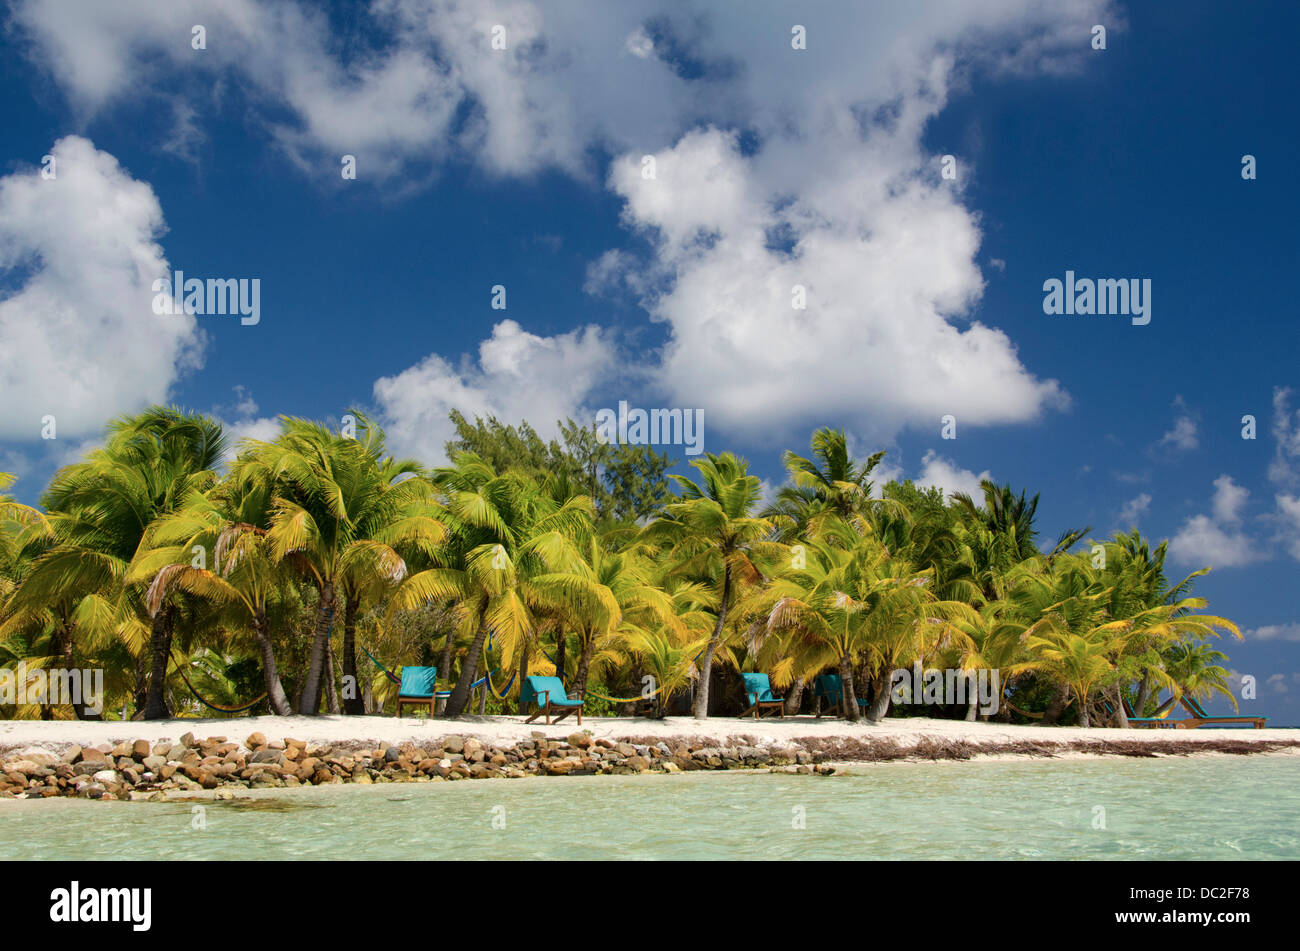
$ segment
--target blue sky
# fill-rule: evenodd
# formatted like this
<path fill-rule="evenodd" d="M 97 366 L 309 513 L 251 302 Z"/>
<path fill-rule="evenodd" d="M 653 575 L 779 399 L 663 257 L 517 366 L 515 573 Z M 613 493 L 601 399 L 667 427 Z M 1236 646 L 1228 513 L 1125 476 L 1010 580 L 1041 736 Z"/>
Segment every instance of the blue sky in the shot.
<path fill-rule="evenodd" d="M 180 0 L 175 3 L 9 2 L 0 43 L 0 367 L 6 421 L 0 428 L 0 469 L 19 473 L 18 496 L 32 501 L 54 468 L 90 446 L 107 418 L 163 398 L 217 414 L 239 435 L 268 435 L 278 412 L 329 419 L 360 405 L 385 422 L 396 449 L 438 462 L 448 407 L 529 420 L 545 433 L 560 414 L 584 418 L 624 398 L 635 406 L 703 408 L 707 449 L 740 451 L 772 488 L 783 480 L 778 457 L 822 424 L 845 427 L 861 455 L 887 447 L 886 473 L 965 491 L 983 474 L 1041 493 L 1044 536 L 1086 524 L 1099 536 L 1130 525 L 1172 543 L 1176 568 L 1216 567 L 1197 589 L 1251 634 L 1229 648 L 1234 669 L 1258 677 L 1257 711 L 1298 723 L 1300 616 L 1293 584 L 1300 552 L 1300 387 L 1294 368 L 1295 177 L 1293 3 L 1116 4 L 1102 1 L 970 3 L 747 5 L 743 17 L 715 4 L 404 0 L 330 6 Z M 153 315 L 149 282 L 169 272 L 261 280 L 261 322 Z M 1153 319 L 1045 316 L 1043 281 L 1077 276 L 1150 279 Z M 789 306 L 793 283 L 809 289 L 805 311 Z M 341 178 L 341 155 L 357 156 L 357 180 Z M 44 415 L 57 417 L 58 439 L 39 439 Z M 957 417 L 957 439 L 940 439 L 942 415 Z M 1241 439 L 1243 415 L 1257 418 L 1258 439 Z M 206 26 L 206 50 L 191 48 L 192 25 Z M 1105 50 L 1091 48 L 1093 25 L 1107 26 Z M 1258 178 L 1242 179 L 1244 154 L 1256 156 Z M 53 154 L 58 177 L 41 179 L 42 156 Z M 956 158 L 956 180 L 941 177 L 942 155 Z M 806 49 L 792 49 L 792 26 L 806 27 Z M 496 284 L 508 293 L 504 312 L 489 305 Z M 504 26 L 505 50 L 492 49 L 493 27 Z"/>

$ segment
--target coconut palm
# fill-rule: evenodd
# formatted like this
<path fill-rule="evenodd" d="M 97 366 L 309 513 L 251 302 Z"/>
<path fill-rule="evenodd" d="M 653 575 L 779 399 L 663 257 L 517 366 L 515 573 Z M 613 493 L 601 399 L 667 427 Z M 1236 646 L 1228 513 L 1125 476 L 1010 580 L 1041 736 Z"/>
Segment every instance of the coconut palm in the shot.
<path fill-rule="evenodd" d="M 121 417 L 108 425 L 106 446 L 56 473 L 42 503 L 48 512 L 53 542 L 34 563 L 11 601 L 18 611 L 39 611 L 44 604 L 56 605 L 63 627 L 60 638 L 67 664 L 73 661 L 74 614 L 97 621 L 96 630 L 107 630 L 109 614 L 120 617 L 130 607 L 143 611 L 143 599 L 122 587 L 126 570 L 151 522 L 172 511 L 190 494 L 210 487 L 218 479 L 215 470 L 226 448 L 221 425 L 208 417 L 169 407 L 156 406 L 134 416 Z M 167 605 L 150 620 L 149 657 L 145 718 L 160 718 L 169 715 L 164 697 L 166 672 L 176 614 L 175 605 Z"/>
<path fill-rule="evenodd" d="M 464 711 L 489 635 L 501 653 L 503 668 L 536 649 L 537 613 L 555 607 L 555 590 L 562 587 L 569 596 L 617 615 L 617 604 L 582 569 L 581 541 L 591 534 L 594 510 L 587 496 L 572 496 L 561 503 L 529 478 L 514 474 L 498 475 L 484 460 L 471 453 L 457 453 L 451 465 L 434 471 L 433 480 L 441 493 L 451 534 L 434 566 L 411 575 L 393 593 L 389 610 L 410 610 L 421 604 L 454 602 L 459 606 L 463 631 L 472 631 L 471 643 L 445 710 L 448 716 L 458 716 Z"/>
<path fill-rule="evenodd" d="M 394 585 L 407 575 L 403 550 L 433 554 L 447 532 L 419 463 L 387 456 L 382 435 L 361 413 L 355 413 L 358 437 L 335 434 L 319 423 L 283 417 L 281 434 L 271 443 L 247 441 L 230 477 L 240 492 L 267 493 L 271 500 L 267 540 L 275 563 L 290 562 L 314 586 L 318 597 L 311 650 L 298 708 L 301 713 L 318 713 L 332 627 L 342 593 L 361 590 L 365 579 L 376 577 Z M 344 671 L 356 681 L 355 656 L 351 644 L 345 646 Z"/>
<path fill-rule="evenodd" d="M 267 494 L 223 492 L 196 493 L 180 511 L 160 518 L 150 528 L 126 580 L 148 583 L 147 605 L 154 614 L 172 591 L 182 591 L 218 607 L 235 606 L 243 610 L 242 620 L 251 629 L 258 648 L 269 708 L 277 715 L 289 715 L 292 711 L 280 679 L 268 618 L 269 606 L 287 580 L 286 567 L 274 559 L 264 525 L 269 519 Z"/>
<path fill-rule="evenodd" d="M 718 591 L 714 629 L 698 663 L 699 678 L 692 713 L 698 719 L 708 718 L 709 688 L 714 657 L 726 628 L 729 610 L 740 587 L 760 582 L 762 575 L 752 557 L 762 549 L 774 526 L 771 520 L 751 515 L 761 496 L 759 478 L 747 473 L 747 464 L 730 453 L 709 454 L 691 464 L 701 473 L 700 485 L 681 475 L 671 475 L 681 491 L 678 501 L 665 504 L 663 516 L 646 528 L 646 539 L 652 544 L 665 544 L 678 573 L 708 580 Z"/>
<path fill-rule="evenodd" d="M 887 714 L 889 699 L 888 681 L 893 670 L 955 644 L 970 652 L 974 647 L 960 622 L 972 625 L 979 616 L 964 603 L 939 599 L 931 588 L 932 575 L 894 553 L 873 536 L 861 536 L 854 525 L 841 519 L 824 520 L 816 536 L 811 539 L 807 566 L 775 578 L 768 587 L 775 602 L 769 617 L 770 628 L 790 631 L 811 648 L 824 650 L 837 663 L 842 682 L 846 715 L 854 721 L 860 718 L 853 672 L 856 659 L 862 656 L 873 673 L 873 696 L 868 716 L 876 722 Z"/>
<path fill-rule="evenodd" d="M 855 461 L 848 452 L 846 436 L 842 430 L 823 428 L 814 433 L 811 440 L 812 460 L 787 450 L 782 454 L 782 461 L 791 482 L 779 490 L 775 502 L 761 514 L 776 523 L 784 540 L 804 535 L 817 518 L 828 513 L 846 519 L 867 509 L 874 484 L 869 477 L 885 455 L 884 451 L 874 453 L 863 462 Z"/>

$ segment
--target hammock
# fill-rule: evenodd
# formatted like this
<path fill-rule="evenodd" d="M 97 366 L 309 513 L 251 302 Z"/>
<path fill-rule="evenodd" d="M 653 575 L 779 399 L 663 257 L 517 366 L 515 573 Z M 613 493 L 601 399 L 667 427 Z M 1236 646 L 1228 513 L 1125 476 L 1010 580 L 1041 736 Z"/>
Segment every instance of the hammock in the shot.
<path fill-rule="evenodd" d="M 252 701 L 241 706 L 228 706 L 214 703 L 204 698 L 191 683 L 186 676 L 184 668 L 175 654 L 172 659 L 183 681 L 192 694 L 203 704 L 213 710 L 224 713 L 240 713 L 250 709 L 263 701 L 268 696 L 265 691 Z"/>
<path fill-rule="evenodd" d="M 1004 697 L 1003 702 L 1013 711 L 1021 715 L 1031 719 L 1042 719 L 1046 712 L 1037 712 L 1037 713 L 1026 711 L 1018 707 L 1008 699 Z M 1063 711 L 1073 704 L 1075 698 L 1072 696 L 1062 709 Z"/>

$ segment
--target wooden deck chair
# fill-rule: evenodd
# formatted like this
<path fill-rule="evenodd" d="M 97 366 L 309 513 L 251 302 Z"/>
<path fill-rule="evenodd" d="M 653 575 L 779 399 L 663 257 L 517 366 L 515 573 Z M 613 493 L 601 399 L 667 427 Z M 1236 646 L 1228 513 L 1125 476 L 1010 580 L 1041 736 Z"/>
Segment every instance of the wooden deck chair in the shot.
<path fill-rule="evenodd" d="M 540 716 L 545 716 L 547 725 L 551 724 L 551 714 L 558 714 L 555 720 L 556 724 L 572 713 L 576 712 L 578 726 L 582 723 L 583 702 L 581 690 L 572 698 L 568 698 L 562 679 L 554 676 L 527 676 L 521 689 L 520 700 L 521 705 L 532 703 L 537 706 L 537 710 L 523 722 L 528 723 Z"/>
<path fill-rule="evenodd" d="M 415 666 L 403 666 L 397 701 L 396 716 L 401 717 L 403 705 L 412 706 L 428 705 L 430 718 L 434 716 L 437 697 L 436 686 L 437 667 Z"/>
<path fill-rule="evenodd" d="M 744 682 L 747 702 L 751 705 L 740 715 L 742 718 L 752 712 L 755 719 L 760 719 L 764 711 L 776 710 L 783 719 L 784 715 L 784 700 L 773 696 L 768 675 L 764 673 L 742 673 L 741 677 Z"/>
<path fill-rule="evenodd" d="M 1237 716 L 1211 716 L 1203 707 L 1197 699 L 1185 693 L 1179 700 L 1190 715 L 1190 719 L 1171 721 L 1180 729 L 1193 729 L 1208 724 L 1250 724 L 1256 729 L 1263 729 L 1267 721 L 1267 717 Z"/>

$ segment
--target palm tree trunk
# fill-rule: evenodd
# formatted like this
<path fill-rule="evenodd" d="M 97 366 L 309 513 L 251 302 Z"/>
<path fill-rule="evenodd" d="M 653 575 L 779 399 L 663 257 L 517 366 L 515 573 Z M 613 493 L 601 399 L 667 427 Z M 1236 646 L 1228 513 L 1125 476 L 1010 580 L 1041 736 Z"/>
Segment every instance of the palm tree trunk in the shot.
<path fill-rule="evenodd" d="M 152 619 L 150 646 L 151 669 L 147 692 L 144 719 L 166 719 L 170 714 L 164 693 L 168 659 L 170 653 L 173 630 L 175 606 L 167 603 Z"/>
<path fill-rule="evenodd" d="M 890 690 L 891 672 L 888 667 L 883 665 L 872 682 L 872 696 L 867 715 L 868 720 L 873 723 L 877 723 L 887 716 L 890 703 Z"/>
<path fill-rule="evenodd" d="M 1068 684 L 1060 683 L 1056 688 L 1051 698 L 1041 721 L 1041 725 L 1046 726 L 1055 725 L 1064 711 L 1068 703 L 1070 691 Z"/>
<path fill-rule="evenodd" d="M 360 599 L 354 596 L 349 596 L 345 603 L 342 656 L 341 660 L 344 683 L 351 685 L 351 690 L 345 693 L 343 700 L 344 712 L 350 715 L 363 715 L 366 709 L 365 702 L 358 689 L 359 685 L 355 640 L 356 616 L 360 606 Z"/>
<path fill-rule="evenodd" d="M 455 637 L 455 629 L 448 630 L 438 663 L 438 670 L 444 682 L 450 677 L 451 673 L 452 654 Z M 436 705 L 438 715 L 444 715 L 447 707 L 447 698 L 440 698 Z"/>
<path fill-rule="evenodd" d="M 715 628 L 703 653 L 699 673 L 698 684 L 693 704 L 693 717 L 698 720 L 707 719 L 709 706 L 709 688 L 714 654 L 724 632 L 731 591 L 731 568 L 729 564 L 724 567 L 723 586 Z"/>
<path fill-rule="evenodd" d="M 1078 726 L 1085 728 L 1089 728 L 1091 724 L 1089 716 L 1088 703 L 1086 698 L 1079 696 L 1079 719 Z"/>
<path fill-rule="evenodd" d="M 319 711 L 321 688 L 329 637 L 334 617 L 336 602 L 336 592 L 333 582 L 325 582 L 321 587 L 313 640 L 310 652 L 309 664 L 302 690 L 299 713 L 307 715 L 316 716 Z"/>
<path fill-rule="evenodd" d="M 786 702 L 785 713 L 788 717 L 797 715 L 801 706 L 802 700 L 806 685 L 805 678 L 801 676 L 795 679 L 787 696 Z"/>
<path fill-rule="evenodd" d="M 58 652 L 62 655 L 61 662 L 61 668 L 66 671 L 73 671 L 77 668 L 74 656 L 74 632 L 71 622 L 66 619 L 61 623 L 61 635 L 58 640 Z M 78 720 L 90 720 L 97 721 L 103 719 L 102 712 L 96 713 L 91 710 L 86 702 L 87 698 L 84 693 L 85 688 L 90 685 L 84 684 L 80 693 L 82 703 L 73 704 L 74 714 Z M 102 696 L 100 702 L 102 706 Z"/>
<path fill-rule="evenodd" d="M 576 691 L 585 691 L 589 672 L 590 663 L 594 651 L 595 643 L 594 636 L 583 640 L 578 667 L 575 680 Z"/>
<path fill-rule="evenodd" d="M 977 722 L 979 713 L 979 694 L 974 682 L 970 682 L 967 688 L 970 693 L 968 697 L 968 704 L 965 719 L 968 722 Z"/>
<path fill-rule="evenodd" d="M 272 643 L 269 636 L 267 619 L 265 613 L 259 610 L 253 618 L 253 629 L 261 655 L 268 706 L 275 715 L 288 716 L 292 711 L 279 676 Z"/>
<path fill-rule="evenodd" d="M 134 713 L 132 719 L 141 718 L 147 705 L 149 658 L 148 652 L 142 650 L 140 654 L 136 659 L 135 683 L 133 693 L 133 699 Z"/>
<path fill-rule="evenodd" d="M 563 632 L 557 632 L 557 643 L 555 660 L 556 676 L 564 680 L 566 672 L 567 662 L 567 633 Z"/>
<path fill-rule="evenodd" d="M 1124 707 L 1122 686 L 1117 684 L 1114 689 L 1115 716 L 1118 728 L 1127 729 L 1131 727 Z"/>
<path fill-rule="evenodd" d="M 331 715 L 337 715 L 341 712 L 340 708 L 335 671 L 335 665 L 332 644 L 327 638 L 326 645 L 326 676 L 324 682 L 324 691 L 326 695 L 327 709 Z"/>
<path fill-rule="evenodd" d="M 521 651 L 518 670 L 518 681 L 520 686 L 520 690 L 516 705 L 518 715 L 522 716 L 526 716 L 524 705 L 522 698 L 523 694 L 522 689 L 529 672 L 530 660 L 530 652 L 526 650 Z"/>
<path fill-rule="evenodd" d="M 469 702 L 470 687 L 476 676 L 478 659 L 482 653 L 488 631 L 485 623 L 481 622 L 462 666 L 462 670 L 446 706 L 446 717 L 456 717 L 461 716 Z"/>
<path fill-rule="evenodd" d="M 844 715 L 852 722 L 857 722 L 861 719 L 861 715 L 854 687 L 854 680 L 850 654 L 845 654 L 840 660 L 840 673 L 842 684 L 842 699 L 844 706 Z"/>
<path fill-rule="evenodd" d="M 1152 678 L 1149 671 L 1144 674 L 1140 684 L 1134 706 L 1135 715 L 1139 717 L 1144 716 L 1144 712 L 1151 696 Z"/>

